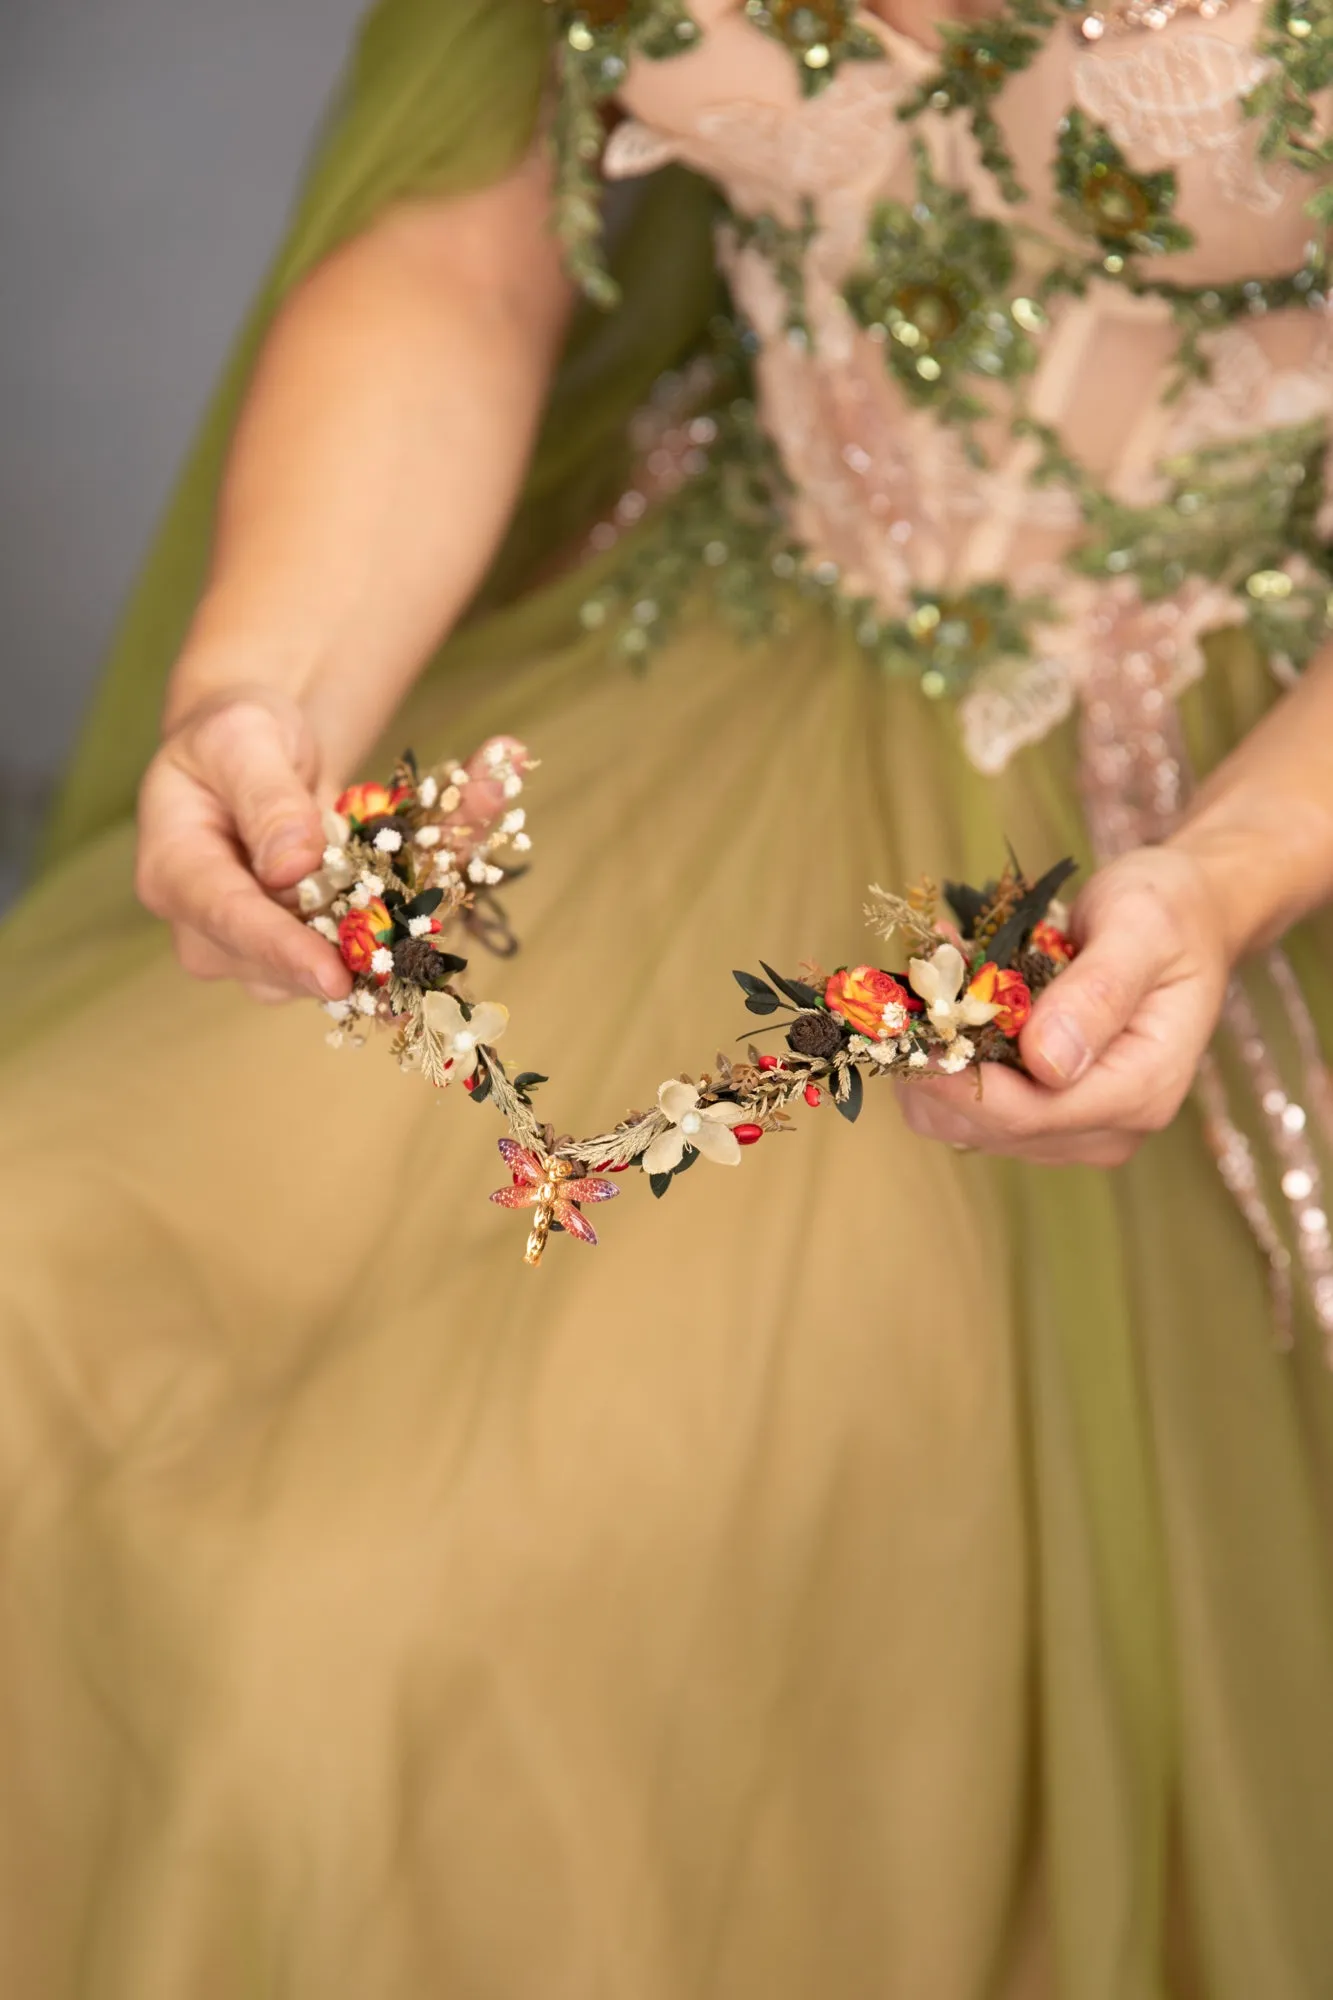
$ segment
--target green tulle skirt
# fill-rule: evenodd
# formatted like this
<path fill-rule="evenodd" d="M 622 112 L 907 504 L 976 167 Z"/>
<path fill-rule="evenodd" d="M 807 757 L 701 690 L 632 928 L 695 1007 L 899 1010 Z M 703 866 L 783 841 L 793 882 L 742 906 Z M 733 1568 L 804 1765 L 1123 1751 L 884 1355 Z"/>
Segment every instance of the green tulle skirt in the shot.
<path fill-rule="evenodd" d="M 1189 1112 L 1119 1174 L 1011 1168 L 913 1139 L 881 1086 L 854 1131 L 825 1106 L 724 1173 L 704 1161 L 659 1204 L 630 1176 L 594 1251 L 557 1239 L 538 1273 L 522 1265 L 522 1224 L 485 1200 L 502 1179 L 493 1111 L 399 1074 L 381 1047 L 333 1052 L 313 1004 L 273 1012 L 183 978 L 129 892 L 129 834 L 114 830 L 38 890 L 0 936 L 5 1059 L 0 1104 L 0 1515 L 6 1526 L 0 1633 L 0 1984 L 26 2000 L 589 2000 L 842 2000 L 1129 1999 L 1308 2000 L 1333 1990 L 1328 1858 L 1333 1849 L 1333 1385 L 1308 1318 L 1290 1355 L 1274 1352 L 1266 1274 Z M 521 955 L 474 963 L 477 991 L 512 1008 L 506 1053 L 551 1075 L 546 1112 L 563 1129 L 596 1130 L 744 1028 L 730 966 L 858 956 L 865 883 L 989 869 L 1007 837 L 1034 866 L 1081 842 L 1065 740 L 1026 754 L 998 784 L 964 765 L 948 713 L 881 677 L 815 613 L 780 647 L 739 648 L 699 617 L 640 679 L 573 636 L 577 578 L 478 631 L 421 690 L 395 732 L 429 755 L 517 729 L 543 761 L 530 792 L 535 867 L 509 894 Z M 1193 709 L 1202 755 L 1221 749 L 1266 698 L 1255 663 L 1231 643 Z M 1296 941 L 1302 977 L 1325 1030 L 1333 1027 L 1328 933 Z M 1255 987 L 1284 1062 L 1293 1054 L 1261 979 Z"/>

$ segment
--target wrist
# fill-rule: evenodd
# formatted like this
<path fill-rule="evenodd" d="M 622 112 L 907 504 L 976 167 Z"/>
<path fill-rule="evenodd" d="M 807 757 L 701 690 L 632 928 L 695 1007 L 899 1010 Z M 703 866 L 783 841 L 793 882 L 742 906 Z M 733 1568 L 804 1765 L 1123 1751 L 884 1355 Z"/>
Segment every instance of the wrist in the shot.
<path fill-rule="evenodd" d="M 1188 857 L 1200 872 L 1220 929 L 1229 964 L 1271 944 L 1333 893 L 1333 811 L 1305 797 L 1261 795 L 1249 792 L 1210 797 L 1206 788 L 1196 807 L 1167 845 Z"/>

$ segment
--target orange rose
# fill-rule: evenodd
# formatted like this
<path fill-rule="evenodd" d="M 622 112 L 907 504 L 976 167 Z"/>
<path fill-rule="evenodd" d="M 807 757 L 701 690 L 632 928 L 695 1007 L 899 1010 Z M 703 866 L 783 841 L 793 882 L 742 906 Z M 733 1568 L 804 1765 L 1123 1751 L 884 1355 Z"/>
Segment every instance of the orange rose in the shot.
<path fill-rule="evenodd" d="M 1032 1011 L 1032 995 L 1021 975 L 1014 970 L 1002 970 L 992 962 L 986 962 L 968 985 L 968 994 L 979 1001 L 996 1006 L 993 1022 L 1006 1036 L 1015 1037 L 1021 1032 Z"/>
<path fill-rule="evenodd" d="M 890 973 L 863 964 L 854 968 L 841 968 L 827 979 L 824 995 L 825 1007 L 843 1018 L 851 1028 L 873 1039 L 900 1032 L 910 1013 L 919 1011 L 919 1003 Z M 885 1009 L 894 1010 L 885 1018 Z"/>
<path fill-rule="evenodd" d="M 335 806 L 336 811 L 355 822 L 364 822 L 374 817 L 395 812 L 398 806 L 412 795 L 410 789 L 402 787 L 391 788 L 381 784 L 367 782 L 351 786 L 338 797 Z"/>
<path fill-rule="evenodd" d="M 1077 954 L 1077 946 L 1071 938 L 1052 923 L 1042 919 L 1034 927 L 1031 940 L 1032 947 L 1063 967 L 1071 962 Z"/>
<path fill-rule="evenodd" d="M 374 953 L 387 944 L 393 933 L 393 924 L 389 911 L 380 899 L 374 898 L 362 909 L 351 909 L 340 921 L 338 929 L 339 949 L 345 964 L 355 974 L 371 973 Z M 388 974 L 378 974 L 382 981 Z"/>

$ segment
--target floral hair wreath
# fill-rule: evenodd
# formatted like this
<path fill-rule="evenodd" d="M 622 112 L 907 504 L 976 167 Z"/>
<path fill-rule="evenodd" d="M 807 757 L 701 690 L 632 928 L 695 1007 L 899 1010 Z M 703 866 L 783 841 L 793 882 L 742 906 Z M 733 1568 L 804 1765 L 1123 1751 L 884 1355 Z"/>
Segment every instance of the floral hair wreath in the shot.
<path fill-rule="evenodd" d="M 442 934 L 452 918 L 502 956 L 517 948 L 491 892 L 519 873 L 531 844 L 522 807 L 511 804 L 482 838 L 458 816 L 469 773 L 448 760 L 423 776 L 409 751 L 387 785 L 359 784 L 342 793 L 328 819 L 322 869 L 299 885 L 303 920 L 337 947 L 355 982 L 348 1000 L 326 1003 L 333 1045 L 362 1043 L 372 1021 L 392 1031 L 391 1054 L 439 1088 L 459 1082 L 475 1103 L 493 1102 L 509 1129 L 498 1143 L 512 1180 L 490 1197 L 502 1207 L 532 1211 L 524 1259 L 536 1266 L 553 1229 L 592 1246 L 598 1237 L 582 1210 L 622 1191 L 607 1175 L 638 1167 L 658 1198 L 698 1160 L 733 1166 L 763 1136 L 791 1130 L 791 1106 L 830 1103 L 850 1122 L 860 1114 L 866 1078 L 957 1072 L 986 1061 L 1022 1066 L 1016 1043 L 1038 993 L 1076 953 L 1054 898 L 1075 867 L 1064 859 L 1031 884 L 1012 856 L 999 878 L 980 889 L 945 883 L 946 917 L 929 880 L 902 897 L 872 885 L 865 914 L 878 937 L 901 939 L 906 970 L 891 971 L 865 964 L 787 978 L 761 962 L 761 974 L 735 971 L 747 1010 L 784 1031 L 782 1055 L 748 1049 L 743 1061 L 719 1053 L 711 1070 L 664 1081 L 651 1111 L 629 1113 L 613 1130 L 585 1138 L 561 1136 L 535 1112 L 532 1094 L 549 1079 L 532 1070 L 511 1074 L 495 1048 L 508 1027 L 508 1009 L 495 1001 L 470 999 L 457 983 L 468 961 L 446 946 Z M 522 751 L 496 744 L 485 753 L 486 773 L 512 803 L 523 789 Z"/>

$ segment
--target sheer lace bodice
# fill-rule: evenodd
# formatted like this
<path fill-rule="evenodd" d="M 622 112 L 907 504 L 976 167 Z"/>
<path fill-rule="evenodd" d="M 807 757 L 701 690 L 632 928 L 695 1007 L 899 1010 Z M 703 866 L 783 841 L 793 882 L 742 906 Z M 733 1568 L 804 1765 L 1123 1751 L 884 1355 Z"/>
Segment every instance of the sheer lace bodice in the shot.
<path fill-rule="evenodd" d="M 892 618 L 958 600 L 998 579 L 1029 612 L 1027 658 L 994 660 L 963 696 L 963 731 L 974 759 L 991 769 L 1066 712 L 1139 568 L 1134 544 L 1120 569 L 1111 550 L 1100 577 L 1068 559 L 1087 539 L 1089 505 L 1147 516 L 1179 503 L 1179 461 L 1270 437 L 1328 423 L 1332 380 L 1303 179 L 1262 158 L 1241 101 L 1272 65 L 1255 47 L 1261 12 L 1250 0 L 1178 16 L 1164 30 L 1086 40 L 1071 16 L 995 97 L 994 118 L 1027 200 L 1008 198 L 958 106 L 911 105 L 938 72 L 939 54 L 866 13 L 884 60 L 845 62 L 822 90 L 803 96 L 798 65 L 731 0 L 694 0 L 698 45 L 669 61 L 634 60 L 620 95 L 627 118 L 612 135 L 603 164 L 610 177 L 634 176 L 675 159 L 716 180 L 732 214 L 718 238 L 736 303 L 757 337 L 758 408 L 793 485 L 789 524 L 814 565 L 836 566 L 841 588 Z M 1172 687 L 1197 671 L 1196 633 L 1241 614 L 1245 581 L 1213 557 L 1148 593 L 1173 644 Z M 1181 371 L 1181 297 L 1190 301 L 1195 372 Z M 863 277 L 882 203 L 894 204 L 875 271 Z M 968 313 L 978 329 L 962 354 L 953 321 Z M 1082 260 L 1077 284 L 1051 283 L 1063 260 Z M 921 229 L 919 269 L 903 246 L 909 226 Z"/>

